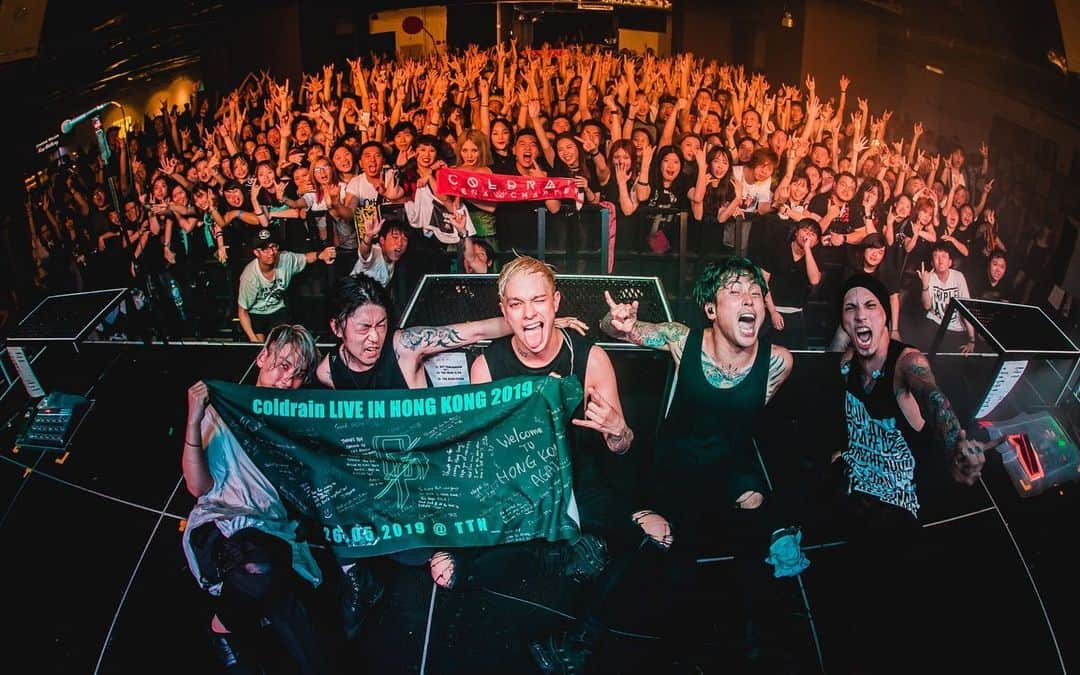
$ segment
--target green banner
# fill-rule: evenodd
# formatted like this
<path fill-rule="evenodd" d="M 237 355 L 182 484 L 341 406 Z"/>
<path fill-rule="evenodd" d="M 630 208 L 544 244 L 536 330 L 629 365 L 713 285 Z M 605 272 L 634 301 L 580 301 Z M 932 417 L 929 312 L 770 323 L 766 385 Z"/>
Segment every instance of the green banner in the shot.
<path fill-rule="evenodd" d="M 413 548 L 486 546 L 541 538 L 552 541 L 577 537 L 579 531 L 572 489 L 570 453 L 565 432 L 568 416 L 584 397 L 577 378 L 519 377 L 488 384 L 421 390 L 370 391 L 280 390 L 209 381 L 210 401 L 256 466 L 276 486 L 283 500 L 299 513 L 322 524 L 328 542 L 339 556 L 350 558 L 377 556 Z"/>

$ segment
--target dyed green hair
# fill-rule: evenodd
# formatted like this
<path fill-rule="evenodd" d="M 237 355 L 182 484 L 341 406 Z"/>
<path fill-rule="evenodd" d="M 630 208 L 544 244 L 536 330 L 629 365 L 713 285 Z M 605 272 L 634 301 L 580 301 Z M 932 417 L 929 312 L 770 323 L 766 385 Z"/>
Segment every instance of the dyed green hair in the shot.
<path fill-rule="evenodd" d="M 763 294 L 768 294 L 768 287 L 760 268 L 747 258 L 734 256 L 721 263 L 711 263 L 702 271 L 697 280 L 692 291 L 692 295 L 696 303 L 703 309 L 707 303 L 714 303 L 717 291 L 740 277 L 746 276 L 761 287 Z"/>

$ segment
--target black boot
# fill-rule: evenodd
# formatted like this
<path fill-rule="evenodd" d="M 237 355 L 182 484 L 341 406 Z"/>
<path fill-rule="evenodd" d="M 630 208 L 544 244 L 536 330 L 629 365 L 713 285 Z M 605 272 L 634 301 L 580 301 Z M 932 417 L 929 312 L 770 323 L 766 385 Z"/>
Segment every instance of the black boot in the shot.
<path fill-rule="evenodd" d="M 384 592 L 384 586 L 374 575 L 369 567 L 362 563 L 357 563 L 344 573 L 344 590 L 342 598 L 343 610 L 343 624 L 346 637 L 350 640 L 356 637 L 371 608 L 380 600 Z"/>
<path fill-rule="evenodd" d="M 214 655 L 216 660 L 229 675 L 255 675 L 259 672 L 254 666 L 250 665 L 245 657 L 245 653 L 238 649 L 235 635 L 231 633 L 217 633 L 208 628 L 207 632 L 209 645 Z"/>

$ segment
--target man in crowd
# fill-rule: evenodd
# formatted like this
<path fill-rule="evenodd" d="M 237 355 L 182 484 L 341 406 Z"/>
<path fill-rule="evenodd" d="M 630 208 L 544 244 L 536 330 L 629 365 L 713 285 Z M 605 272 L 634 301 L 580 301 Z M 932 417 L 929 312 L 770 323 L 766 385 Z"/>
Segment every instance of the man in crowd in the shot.
<path fill-rule="evenodd" d="M 331 245 L 318 252 L 299 253 L 280 250 L 280 245 L 269 228 L 263 228 L 254 233 L 251 242 L 254 258 L 241 273 L 238 296 L 238 316 L 240 325 L 248 339 L 253 342 L 262 342 L 269 328 L 286 321 L 289 315 L 285 301 L 287 289 L 294 275 L 318 259 L 332 265 L 336 251 Z"/>

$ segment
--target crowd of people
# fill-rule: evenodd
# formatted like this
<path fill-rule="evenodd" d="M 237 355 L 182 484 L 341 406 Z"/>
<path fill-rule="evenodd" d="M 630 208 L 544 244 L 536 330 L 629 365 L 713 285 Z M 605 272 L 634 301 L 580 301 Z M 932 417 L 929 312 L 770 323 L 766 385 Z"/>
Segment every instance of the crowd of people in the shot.
<path fill-rule="evenodd" d="M 296 388 L 312 382 L 336 389 L 402 389 L 428 386 L 421 363 L 430 355 L 485 339 L 493 342 L 470 366 L 472 383 L 523 375 L 578 377 L 587 395 L 568 428 L 583 536 L 574 542 L 435 552 L 424 559 L 436 584 L 447 589 L 487 583 L 494 568 L 562 574 L 591 582 L 586 608 L 570 632 L 532 641 L 529 648 L 541 672 L 580 672 L 612 622 L 607 601 L 644 571 L 675 598 L 694 581 L 695 560 L 719 535 L 734 551 L 750 618 L 758 630 L 769 630 L 772 580 L 805 570 L 793 515 L 779 509 L 753 449 L 752 424 L 793 370 L 791 349 L 808 346 L 814 300 L 827 311 L 834 349 L 845 352 L 837 384 L 847 397 L 840 413 L 848 439 L 832 457 L 839 506 L 866 541 L 867 566 L 885 564 L 916 535 L 919 512 L 915 451 L 937 445 L 959 483 L 977 482 L 986 445 L 967 439 L 919 350 L 941 323 L 950 297 L 1030 299 L 1046 268 L 1055 235 L 1045 224 L 1029 229 L 1014 195 L 998 199 L 987 145 L 970 158 L 963 148 L 928 143 L 921 123 L 898 131 L 889 110 L 873 113 L 867 100 L 847 101 L 848 79 L 819 92 L 815 78 L 775 87 L 763 75 L 689 55 L 661 58 L 578 47 L 521 49 L 514 42 L 417 59 L 351 61 L 293 82 L 254 72 L 214 106 L 198 87 L 183 109 L 167 103 L 138 130 L 108 129 L 109 158 L 87 156 L 56 171 L 31 215 L 41 284 L 52 292 L 131 285 L 164 335 L 211 335 L 225 324 L 240 338 L 260 343 L 258 386 Z M 223 662 L 238 673 L 245 665 L 229 636 L 270 628 L 300 671 L 320 673 L 332 668 L 303 591 L 332 575 L 345 636 L 353 636 L 382 591 L 376 568 L 363 559 L 318 565 L 274 489 L 214 421 L 203 384 L 191 388 L 183 461 L 187 487 L 198 500 L 183 541 L 197 581 L 216 599 L 209 629 Z M 670 412 L 656 437 L 630 428 L 623 414 L 614 370 L 605 352 L 573 334 L 574 320 L 556 320 L 560 297 L 550 267 L 519 252 L 536 250 L 537 209 L 547 210 L 547 249 L 569 254 L 605 247 L 594 224 L 602 207 L 614 217 L 615 273 L 637 254 L 664 258 L 683 246 L 717 262 L 702 266 L 692 299 L 704 328 L 637 321 L 637 305 L 613 300 L 600 328 L 612 337 L 671 353 L 680 376 Z M 423 273 L 499 273 L 499 305 L 490 321 L 443 327 L 399 329 L 396 316 Z M 440 190 L 439 171 L 447 167 L 485 174 L 572 179 L 574 198 L 484 202 Z M 593 465 L 597 449 L 621 455 L 643 443 L 657 448 L 653 485 L 629 496 Z M 975 349 L 973 328 L 957 318 L 947 327 L 956 350 Z M 333 333 L 340 345 L 320 361 L 311 333 Z M 669 638 L 685 642 L 695 627 L 675 620 Z M 675 224 L 683 212 L 689 220 L 686 236 Z"/>
<path fill-rule="evenodd" d="M 953 295 L 1030 301 L 1044 279 L 1056 235 L 1046 223 L 1030 223 L 1016 189 L 995 191 L 990 149 L 983 143 L 975 154 L 931 136 L 920 123 L 900 130 L 889 110 L 874 111 L 866 99 L 848 100 L 849 79 L 819 91 L 812 75 L 802 83 L 774 85 L 763 75 L 685 54 L 666 59 L 578 47 L 523 49 L 511 43 L 413 59 L 349 61 L 343 70 L 330 65 L 296 83 L 255 72 L 217 101 L 197 86 L 183 108 L 166 103 L 138 129 L 108 128 L 109 160 L 91 151 L 53 171 L 31 215 L 40 284 L 50 292 L 130 285 L 140 290 L 162 335 L 212 335 L 231 328 L 237 338 L 260 341 L 269 327 L 288 319 L 319 329 L 327 325 L 325 298 L 335 281 L 354 271 L 372 275 L 402 304 L 427 272 L 491 272 L 516 252 L 535 252 L 537 209 L 546 209 L 546 251 L 572 255 L 559 271 L 581 271 L 572 254 L 599 249 L 598 209 L 608 208 L 614 227 L 615 272 L 635 273 L 633 254 L 673 256 L 678 247 L 677 213 L 689 217 L 686 247 L 703 261 L 741 253 L 763 266 L 771 286 L 768 323 L 787 347 L 807 347 L 807 303 L 830 307 L 843 279 L 856 271 L 874 274 L 890 288 L 894 329 L 919 347 Z M 576 182 L 577 198 L 484 202 L 440 191 L 436 176 L 444 166 L 486 174 L 563 177 Z M 968 327 L 950 324 L 953 348 L 970 349 Z M 815 317 L 831 335 L 839 316 Z"/>

